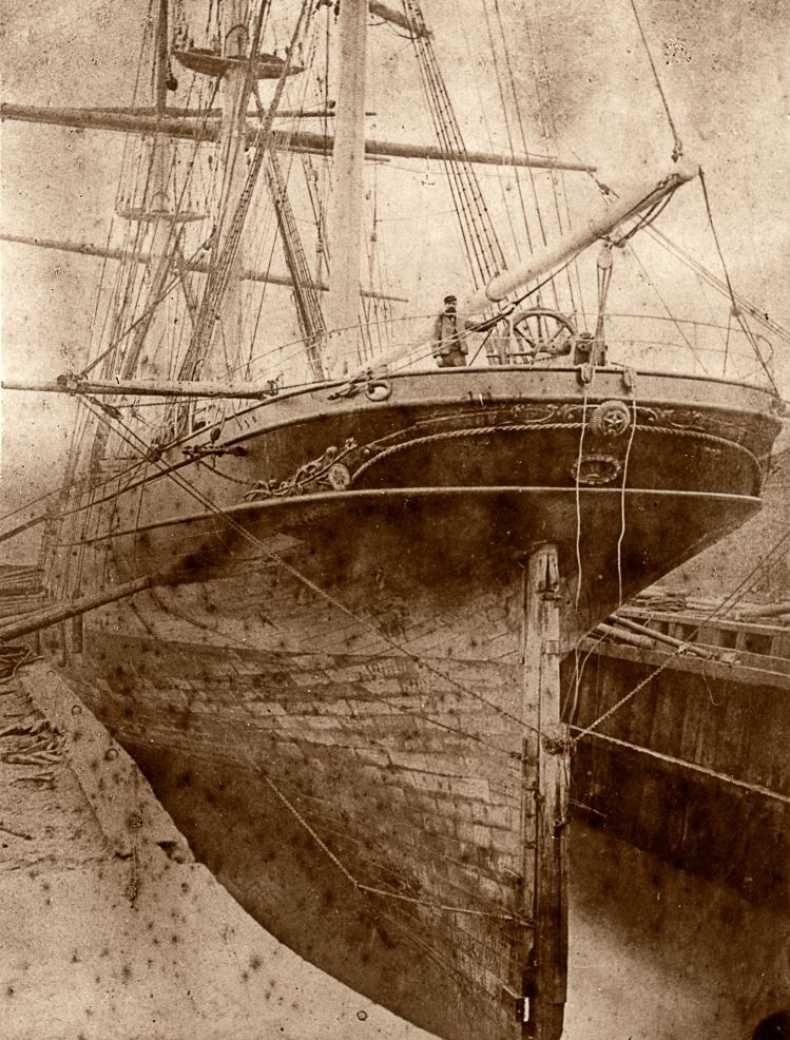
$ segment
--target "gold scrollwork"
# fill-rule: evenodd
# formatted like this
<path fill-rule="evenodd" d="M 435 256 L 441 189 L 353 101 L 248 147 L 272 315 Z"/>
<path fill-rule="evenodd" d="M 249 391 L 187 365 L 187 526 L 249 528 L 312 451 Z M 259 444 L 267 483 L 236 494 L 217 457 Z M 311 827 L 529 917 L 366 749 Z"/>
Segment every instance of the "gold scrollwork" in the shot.
<path fill-rule="evenodd" d="M 300 466 L 293 476 L 283 481 L 270 480 L 257 482 L 245 496 L 245 500 L 252 501 L 273 497 L 291 496 L 324 488 L 335 490 L 344 490 L 351 482 L 351 475 L 347 466 L 341 461 L 358 448 L 355 438 L 351 437 L 346 439 L 342 447 L 330 446 L 318 457 Z"/>

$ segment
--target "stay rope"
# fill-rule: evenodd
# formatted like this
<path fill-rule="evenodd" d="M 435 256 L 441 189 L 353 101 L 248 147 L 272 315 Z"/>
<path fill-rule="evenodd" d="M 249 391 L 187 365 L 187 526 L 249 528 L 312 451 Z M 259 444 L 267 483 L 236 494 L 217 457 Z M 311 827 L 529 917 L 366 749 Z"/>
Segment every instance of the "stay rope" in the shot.
<path fill-rule="evenodd" d="M 669 754 L 613 736 L 595 731 L 581 731 L 579 726 L 571 725 L 569 728 L 583 735 L 587 733 L 594 737 L 617 746 L 622 747 L 662 762 L 674 765 L 757 795 L 790 805 L 790 796 L 763 785 L 749 782 L 739 778 L 685 759 L 681 759 Z"/>
<path fill-rule="evenodd" d="M 424 92 L 440 148 L 446 153 L 458 152 L 463 161 L 453 162 L 446 158 L 442 159 L 459 221 L 464 247 L 475 289 L 505 268 L 505 259 L 475 171 L 468 158 L 465 144 L 418 0 L 404 0 L 404 7 L 416 55 Z"/>
<path fill-rule="evenodd" d="M 668 101 L 659 76 L 638 12 L 635 0 L 630 0 L 631 7 L 652 72 L 656 87 L 659 94 L 672 135 L 674 144 L 672 156 L 676 162 L 683 154 L 683 146 L 675 123 L 672 116 Z"/>
<path fill-rule="evenodd" d="M 781 397 L 780 391 L 773 375 L 763 356 L 756 338 L 744 318 L 738 305 L 714 221 L 704 172 L 700 167 L 699 176 L 704 202 L 709 224 L 721 264 L 732 307 L 732 311 L 755 354 L 777 397 Z"/>
<path fill-rule="evenodd" d="M 534 5 L 535 36 L 537 40 L 537 50 L 533 50 L 533 65 L 538 70 L 535 74 L 536 92 L 539 100 L 538 115 L 544 139 L 548 142 L 550 153 L 557 156 L 559 132 L 553 105 L 548 86 L 549 67 L 546 42 L 539 5 L 535 0 Z M 566 185 L 566 174 L 550 169 L 549 174 L 558 233 L 562 236 L 566 229 L 563 224 L 561 198 L 564 204 L 568 230 L 571 224 Z M 571 264 L 566 270 L 567 283 L 571 310 L 577 316 L 577 310 L 571 273 L 575 269 L 580 296 L 581 296 L 581 282 L 578 265 L 578 258 L 574 257 Z M 544 86 L 544 94 L 542 102 L 540 97 L 541 82 Z M 518 100 L 514 89 L 515 102 L 518 109 Z M 498 7 L 499 0 L 493 0 Z"/>

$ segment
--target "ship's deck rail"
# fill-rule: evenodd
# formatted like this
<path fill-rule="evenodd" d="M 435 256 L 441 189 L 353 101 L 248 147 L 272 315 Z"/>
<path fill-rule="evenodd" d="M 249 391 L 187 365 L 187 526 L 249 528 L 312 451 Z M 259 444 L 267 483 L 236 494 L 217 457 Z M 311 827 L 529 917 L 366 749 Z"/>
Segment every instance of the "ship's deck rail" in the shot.
<path fill-rule="evenodd" d="M 746 335 L 734 319 L 724 323 L 663 315 L 619 312 L 606 315 L 603 338 L 608 364 L 763 384 L 765 377 L 762 365 Z M 328 334 L 323 353 L 328 360 L 335 355 L 356 356 L 373 371 L 384 365 L 389 373 L 437 369 L 438 361 L 434 331 L 437 314 L 424 314 L 369 323 Z M 535 342 L 542 341 L 560 347 L 565 353 L 533 352 L 530 342 L 512 331 L 520 316 L 531 309 L 522 306 L 494 327 L 484 331 L 468 330 L 463 333 L 463 367 L 484 369 L 515 364 L 524 366 L 573 363 L 575 344 L 590 345 L 593 334 L 569 317 L 574 333 L 565 335 L 548 310 L 542 317 L 530 318 L 520 328 Z M 281 379 L 287 384 L 315 382 L 317 377 L 307 364 L 304 340 L 295 340 L 259 353 L 255 350 L 246 370 L 246 378 L 269 379 L 273 370 L 282 369 Z M 772 344 L 760 333 L 753 333 L 765 362 L 770 369 L 773 353 Z"/>

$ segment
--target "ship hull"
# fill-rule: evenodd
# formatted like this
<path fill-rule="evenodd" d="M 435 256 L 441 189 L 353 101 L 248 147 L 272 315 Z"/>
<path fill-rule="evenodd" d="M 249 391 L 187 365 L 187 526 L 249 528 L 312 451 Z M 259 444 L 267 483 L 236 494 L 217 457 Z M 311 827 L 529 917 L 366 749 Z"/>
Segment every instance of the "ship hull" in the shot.
<path fill-rule="evenodd" d="M 101 659 L 95 672 L 87 659 L 80 670 L 78 689 L 137 760 L 194 851 L 250 913 L 282 941 L 347 984 L 438 1035 L 456 1038 L 517 1036 L 525 959 L 532 942 L 529 881 L 524 892 L 523 877 L 521 762 L 524 748 L 518 665 L 442 662 L 433 672 L 396 656 L 333 654 L 272 655 L 236 648 L 141 639 L 91 639 Z M 462 691 L 467 687 L 502 713 Z"/>
<path fill-rule="evenodd" d="M 778 425 L 760 391 L 710 382 L 704 406 L 697 383 L 612 372 L 597 373 L 593 391 L 575 370 L 467 372 L 381 380 L 349 399 L 330 401 L 314 392 L 265 412 L 245 410 L 162 456 L 152 458 L 140 477 L 121 485 L 87 538 L 81 537 L 82 583 L 120 583 L 151 574 L 155 588 L 97 610 L 65 649 L 67 673 L 96 713 L 137 759 L 198 854 L 258 920 L 303 955 L 397 1013 L 449 1039 L 521 1037 L 534 983 L 540 803 L 538 688 L 525 660 L 529 640 L 526 579 L 529 557 L 547 543 L 555 547 L 558 573 L 548 578 L 559 622 L 549 652 L 568 653 L 586 632 L 626 598 L 743 522 L 758 509 L 763 463 Z M 562 1032 L 562 1000 L 540 1036 L 552 1040 Z"/>
<path fill-rule="evenodd" d="M 293 552 L 311 579 L 351 594 L 406 570 L 418 587 L 445 589 L 446 577 L 492 564 L 490 579 L 541 540 L 557 543 L 566 602 L 562 626 L 570 643 L 616 604 L 739 524 L 757 508 L 766 460 L 779 427 L 770 396 L 752 387 L 601 369 L 587 385 L 577 369 L 519 369 L 406 374 L 372 383 L 343 399 L 317 388 L 286 399 L 244 406 L 212 423 L 209 411 L 167 452 L 148 454 L 129 478 L 105 481 L 91 527 L 62 538 L 62 557 L 70 567 L 69 547 L 81 556 L 76 582 L 80 588 L 153 574 L 163 582 L 195 582 L 220 573 L 241 555 L 266 553 L 277 561 Z M 170 414 L 171 431 L 188 417 L 176 407 Z M 415 586 L 404 580 L 407 600 Z"/>
<path fill-rule="evenodd" d="M 618 551 L 626 590 L 659 572 L 674 544 L 651 538 L 658 508 L 665 507 L 667 522 L 695 523 L 700 544 L 757 507 L 752 499 L 627 494 L 628 536 L 620 542 L 621 494 L 597 490 L 582 494 L 501 490 L 494 492 L 363 496 L 351 544 L 341 537 L 340 502 L 323 499 L 244 507 L 256 517 L 244 525 L 261 547 L 235 534 L 225 545 L 221 573 L 144 593 L 92 614 L 68 667 L 81 695 L 136 759 L 198 856 L 265 927 L 316 964 L 410 1020 L 451 1040 L 521 1035 L 524 997 L 529 993 L 534 914 L 534 853 L 537 794 L 536 698 L 523 671 L 525 568 L 529 549 L 556 530 L 575 530 L 577 510 L 590 537 L 582 538 L 582 594 L 576 607 L 575 539 L 561 540 L 558 602 L 563 650 L 618 601 Z M 205 544 L 208 519 L 194 521 L 196 544 Z M 167 552 L 151 535 L 146 550 L 160 560 Z M 162 526 L 162 539 L 173 538 L 171 525 Z"/>

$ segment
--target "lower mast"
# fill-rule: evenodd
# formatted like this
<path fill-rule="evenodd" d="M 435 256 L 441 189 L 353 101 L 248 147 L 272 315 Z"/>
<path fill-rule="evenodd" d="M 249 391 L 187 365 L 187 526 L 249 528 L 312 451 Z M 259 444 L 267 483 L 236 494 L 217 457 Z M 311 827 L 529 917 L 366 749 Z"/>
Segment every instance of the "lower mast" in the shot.
<path fill-rule="evenodd" d="M 338 99 L 332 170 L 333 186 L 329 218 L 329 246 L 332 256 L 327 311 L 329 376 L 341 374 L 355 367 L 360 361 L 358 326 L 364 196 L 363 176 L 365 151 L 364 122 L 368 0 L 342 0 L 339 17 L 341 79 Z"/>

